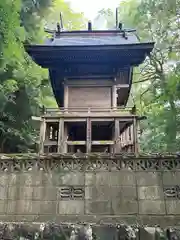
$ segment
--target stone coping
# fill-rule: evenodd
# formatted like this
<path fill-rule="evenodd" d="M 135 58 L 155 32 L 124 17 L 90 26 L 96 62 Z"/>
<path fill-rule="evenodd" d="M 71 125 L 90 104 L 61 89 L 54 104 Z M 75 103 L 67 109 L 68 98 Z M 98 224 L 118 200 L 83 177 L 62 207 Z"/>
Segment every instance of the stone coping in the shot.
<path fill-rule="evenodd" d="M 171 158 L 180 159 L 180 153 L 151 153 L 141 154 L 127 153 L 117 154 L 97 153 L 92 153 L 86 154 L 82 153 L 78 154 L 50 154 L 52 153 L 45 154 L 29 153 L 15 154 L 17 153 L 13 154 L 0 153 L 0 160 L 6 160 L 11 159 L 9 160 L 16 159 L 63 159 L 78 159 L 76 158 L 83 159 L 95 159 L 99 158 L 104 159 L 173 159 Z"/>
<path fill-rule="evenodd" d="M 58 170 L 65 171 L 79 171 L 83 172 L 88 171 L 120 171 L 124 170 L 129 171 L 129 170 L 134 171 L 180 171 L 180 157 L 176 154 L 158 154 L 144 155 L 124 154 L 118 154 L 114 155 L 108 154 L 49 154 L 45 155 L 31 154 L 4 154 L 0 156 L 0 172 L 12 172 L 37 170 L 50 171 Z"/>

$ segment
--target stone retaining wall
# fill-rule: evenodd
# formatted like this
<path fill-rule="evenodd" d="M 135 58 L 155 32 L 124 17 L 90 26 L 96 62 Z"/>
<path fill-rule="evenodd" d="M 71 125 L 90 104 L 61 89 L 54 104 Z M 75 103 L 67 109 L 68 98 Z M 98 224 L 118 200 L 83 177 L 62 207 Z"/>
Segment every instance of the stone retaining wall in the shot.
<path fill-rule="evenodd" d="M 15 157 L 9 157 L 5 156 L 1 157 L 0 162 L 0 221 L 9 222 L 35 222 L 74 223 L 80 222 L 114 224 L 133 224 L 153 226 L 158 225 L 162 227 L 180 225 L 180 158 L 175 156 L 157 157 L 142 157 L 137 158 L 133 156 L 94 156 L 90 158 L 86 156 L 76 157 L 55 155 L 57 156 L 37 156 L 29 157 L 25 156 Z"/>

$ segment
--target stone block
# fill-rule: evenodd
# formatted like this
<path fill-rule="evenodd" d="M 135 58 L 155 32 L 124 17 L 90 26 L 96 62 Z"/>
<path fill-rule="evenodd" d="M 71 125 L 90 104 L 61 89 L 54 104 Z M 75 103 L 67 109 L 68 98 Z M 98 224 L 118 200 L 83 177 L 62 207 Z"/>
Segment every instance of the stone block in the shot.
<path fill-rule="evenodd" d="M 24 200 L 18 200 L 16 201 L 12 200 L 8 200 L 7 213 L 10 214 L 23 214 L 21 215 L 27 214 L 31 214 L 29 215 L 35 214 L 39 214 L 40 212 L 40 203 L 41 203 L 40 201 Z"/>
<path fill-rule="evenodd" d="M 84 185 L 85 181 L 84 177 L 84 173 L 78 172 L 69 172 L 71 173 L 67 173 L 63 175 L 60 177 L 61 183 L 60 185 Z"/>
<path fill-rule="evenodd" d="M 55 201 L 40 201 L 40 214 L 44 215 L 47 214 L 52 215 L 56 215 L 57 211 L 57 202 Z M 36 202 L 38 201 L 33 201 Z"/>
<path fill-rule="evenodd" d="M 7 200 L 0 200 L 0 214 L 5 214 L 7 211 Z"/>
<path fill-rule="evenodd" d="M 87 173 L 85 175 L 85 185 L 87 186 L 93 185 L 101 186 L 99 185 L 114 186 L 134 186 L 135 184 L 135 173 L 131 171 L 116 171 L 112 172 L 105 172 Z"/>
<path fill-rule="evenodd" d="M 162 173 L 163 181 L 163 185 L 169 186 L 168 185 L 172 186 L 173 185 L 180 185 L 180 172 L 176 171 L 178 172 L 165 171 Z"/>
<path fill-rule="evenodd" d="M 57 182 L 55 181 L 54 180 L 56 176 L 56 174 L 50 171 L 47 172 L 43 172 L 42 175 L 42 186 L 49 186 L 50 187 L 56 185 L 55 183 Z"/>
<path fill-rule="evenodd" d="M 96 201 L 100 201 L 105 200 L 103 201 L 110 200 L 111 196 L 111 188 L 108 186 L 97 186 L 99 187 L 93 186 L 95 187 L 85 187 L 85 199 L 90 200 Z"/>
<path fill-rule="evenodd" d="M 8 190 L 8 199 L 17 200 L 47 200 L 45 195 L 43 191 L 43 188 L 39 187 L 31 186 L 27 187 L 29 186 L 22 187 L 18 186 L 10 186 Z M 52 199 L 53 196 L 51 192 L 48 194 L 50 195 L 50 199 L 49 200 L 55 200 L 57 199 Z"/>
<path fill-rule="evenodd" d="M 30 186 L 28 187 L 20 187 L 19 190 L 19 198 L 17 199 L 22 200 L 26 200 L 27 199 L 31 200 L 32 198 L 34 187 Z"/>
<path fill-rule="evenodd" d="M 34 187 L 33 189 L 32 198 L 33 200 L 50 201 L 56 201 L 57 199 L 58 192 L 58 188 L 54 187 L 50 187 L 46 186 L 48 187 L 44 186 L 46 187 Z"/>
<path fill-rule="evenodd" d="M 49 174 L 43 177 L 43 185 L 59 186 L 64 185 L 84 185 L 85 182 L 84 173 L 80 172 L 58 172 L 60 173 L 55 172 L 54 174 Z M 48 176 L 48 180 L 47 178 Z"/>
<path fill-rule="evenodd" d="M 111 208 L 111 202 L 109 201 L 90 201 L 86 200 L 85 203 L 85 214 L 105 214 L 110 215 L 112 213 Z"/>
<path fill-rule="evenodd" d="M 8 186 L 2 186 L 1 184 L 0 189 L 0 200 L 8 199 L 7 198 Z"/>
<path fill-rule="evenodd" d="M 85 175 L 85 185 L 88 186 L 94 186 L 96 183 L 96 173 L 94 172 L 86 172 Z"/>
<path fill-rule="evenodd" d="M 128 186 L 124 186 L 116 187 L 118 186 L 113 186 L 110 188 L 111 196 L 114 199 L 122 200 L 125 199 L 133 200 L 137 200 L 137 192 L 136 187 Z"/>
<path fill-rule="evenodd" d="M 8 185 L 10 186 L 15 185 L 19 185 L 20 183 L 20 175 L 23 173 L 9 173 L 8 176 Z"/>
<path fill-rule="evenodd" d="M 140 186 L 162 186 L 162 177 L 160 172 L 151 172 L 145 171 L 141 172 L 141 171 L 136 173 L 136 177 L 137 185 Z"/>
<path fill-rule="evenodd" d="M 33 171 L 29 173 L 24 173 L 20 174 L 20 185 L 22 186 L 26 185 L 24 186 L 41 186 L 42 184 L 42 174 L 44 174 L 40 171 L 37 171 L 33 172 Z"/>
<path fill-rule="evenodd" d="M 139 203 L 139 214 L 150 214 L 165 215 L 165 202 L 160 200 L 140 200 Z"/>
<path fill-rule="evenodd" d="M 112 212 L 114 215 L 127 214 L 137 214 L 138 212 L 138 202 L 136 201 L 125 199 L 120 200 L 114 199 L 112 201 Z"/>
<path fill-rule="evenodd" d="M 0 177 L 0 185 L 3 186 L 8 186 L 8 174 L 6 173 L 1 172 Z"/>
<path fill-rule="evenodd" d="M 82 200 L 68 200 L 62 201 L 63 200 L 59 201 L 58 213 L 62 215 L 73 214 L 84 214 L 84 201 Z"/>
<path fill-rule="evenodd" d="M 135 173 L 131 171 L 117 171 L 113 172 L 109 172 L 108 175 L 109 179 L 108 180 L 110 185 L 113 186 L 135 186 L 136 183 L 135 178 Z"/>
<path fill-rule="evenodd" d="M 169 200 L 165 201 L 166 206 L 167 214 L 174 215 L 180 215 L 180 201 L 178 200 Z"/>
<path fill-rule="evenodd" d="M 138 199 L 143 200 L 156 200 L 160 199 L 164 200 L 164 195 L 162 187 L 158 186 L 140 186 L 142 187 L 138 187 Z"/>
<path fill-rule="evenodd" d="M 8 199 L 12 200 L 16 200 L 19 199 L 19 191 L 20 193 L 19 188 L 21 187 L 17 186 L 18 187 L 14 186 L 9 186 L 8 191 Z"/>
<path fill-rule="evenodd" d="M 101 185 L 105 185 L 107 186 L 111 184 L 110 181 L 110 174 L 112 173 L 108 172 L 96 172 L 95 180 L 95 184 L 98 186 Z"/>

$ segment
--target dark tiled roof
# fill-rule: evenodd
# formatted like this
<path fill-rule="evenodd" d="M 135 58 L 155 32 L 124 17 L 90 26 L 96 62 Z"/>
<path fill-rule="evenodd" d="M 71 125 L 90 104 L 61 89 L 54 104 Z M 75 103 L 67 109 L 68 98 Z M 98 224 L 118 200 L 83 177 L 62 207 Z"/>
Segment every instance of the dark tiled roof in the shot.
<path fill-rule="evenodd" d="M 117 33 L 115 34 L 110 35 L 92 34 L 79 34 L 79 37 L 77 33 L 77 35 L 69 34 L 62 36 L 54 38 L 54 40 L 47 39 L 45 42 L 45 45 L 52 46 L 93 46 L 97 45 L 101 46 L 112 45 L 121 45 L 136 44 L 140 43 L 135 34 L 131 33 L 126 33 L 127 39 L 122 36 L 122 33 Z"/>

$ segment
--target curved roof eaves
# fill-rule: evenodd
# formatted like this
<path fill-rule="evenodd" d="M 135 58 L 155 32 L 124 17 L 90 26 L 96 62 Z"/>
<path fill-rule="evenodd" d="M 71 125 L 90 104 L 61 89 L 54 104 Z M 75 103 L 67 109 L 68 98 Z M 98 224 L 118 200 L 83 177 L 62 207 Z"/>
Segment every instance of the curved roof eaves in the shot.
<path fill-rule="evenodd" d="M 119 34 L 114 35 L 110 36 L 90 36 L 65 36 L 54 38 L 53 40 L 51 39 L 46 39 L 45 43 L 42 45 L 49 46 L 95 46 L 100 45 L 98 46 L 111 45 L 121 45 L 136 44 L 140 43 L 136 35 L 128 33 L 126 38 Z"/>

